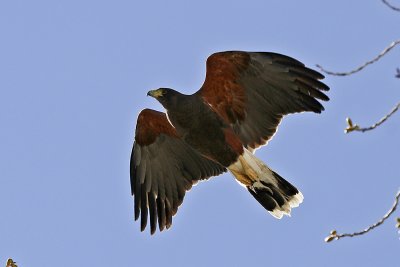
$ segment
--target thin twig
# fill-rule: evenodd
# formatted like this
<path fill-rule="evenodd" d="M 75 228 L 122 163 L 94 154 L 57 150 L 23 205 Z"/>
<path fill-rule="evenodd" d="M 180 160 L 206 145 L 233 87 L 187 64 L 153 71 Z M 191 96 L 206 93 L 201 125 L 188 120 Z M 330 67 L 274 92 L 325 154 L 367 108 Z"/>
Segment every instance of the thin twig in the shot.
<path fill-rule="evenodd" d="M 333 72 L 325 69 L 320 65 L 317 64 L 316 66 L 323 72 L 330 75 L 341 76 L 347 76 L 358 72 L 365 68 L 367 66 L 376 62 L 391 50 L 397 45 L 400 44 L 400 40 L 397 40 L 393 42 L 378 55 L 378 56 L 371 60 L 358 67 L 355 69 L 348 72 Z"/>
<path fill-rule="evenodd" d="M 331 231 L 330 235 L 329 236 L 325 238 L 325 242 L 331 242 L 331 241 L 340 239 L 344 237 L 352 237 L 362 235 L 367 233 L 368 232 L 384 223 L 394 212 L 396 209 L 398 205 L 400 197 L 400 190 L 399 190 L 396 195 L 394 204 L 393 205 L 389 211 L 376 223 L 363 230 L 359 232 L 341 234 L 337 234 L 336 230 Z"/>
<path fill-rule="evenodd" d="M 400 8 L 393 5 L 388 2 L 386 1 L 388 0 L 382 0 L 382 2 L 390 8 L 395 11 L 399 11 L 400 13 Z"/>
<path fill-rule="evenodd" d="M 349 118 L 346 119 L 348 125 L 346 129 L 345 128 L 345 133 L 347 133 L 355 131 L 365 132 L 371 130 L 372 130 L 379 126 L 383 123 L 397 111 L 400 109 L 400 102 L 396 104 L 396 105 L 391 111 L 377 122 L 371 126 L 369 127 L 362 128 L 357 125 L 358 124 L 353 124 L 352 120 Z"/>

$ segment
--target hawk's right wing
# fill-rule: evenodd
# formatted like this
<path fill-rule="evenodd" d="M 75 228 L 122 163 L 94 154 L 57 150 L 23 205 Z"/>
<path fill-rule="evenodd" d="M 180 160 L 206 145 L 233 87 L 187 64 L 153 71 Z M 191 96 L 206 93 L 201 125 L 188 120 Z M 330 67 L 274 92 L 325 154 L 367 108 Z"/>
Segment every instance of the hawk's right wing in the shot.
<path fill-rule="evenodd" d="M 192 186 L 200 180 L 206 179 L 212 176 L 216 176 L 226 171 L 224 167 L 202 156 L 179 138 L 175 130 L 168 120 L 164 113 L 148 109 L 145 109 L 139 114 L 137 122 L 135 140 L 132 151 L 130 165 L 130 172 L 131 188 L 134 199 L 135 221 L 141 216 L 141 230 L 143 231 L 147 225 L 148 211 L 150 214 L 150 222 L 151 234 L 155 233 L 157 221 L 161 232 L 166 226 L 167 230 L 172 225 L 172 216 L 176 214 L 178 207 L 182 204 L 185 194 Z"/>

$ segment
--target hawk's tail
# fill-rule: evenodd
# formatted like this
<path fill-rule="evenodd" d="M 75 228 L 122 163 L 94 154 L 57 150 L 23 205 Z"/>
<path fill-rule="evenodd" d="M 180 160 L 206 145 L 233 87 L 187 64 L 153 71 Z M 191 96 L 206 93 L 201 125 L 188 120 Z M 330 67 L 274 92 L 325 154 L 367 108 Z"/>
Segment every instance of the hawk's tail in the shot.
<path fill-rule="evenodd" d="M 290 216 L 291 209 L 299 206 L 299 205 L 303 200 L 303 195 L 298 189 L 283 178 L 278 174 L 270 169 L 250 152 L 245 150 L 244 154 L 240 156 L 238 161 L 230 166 L 229 169 L 233 174 L 239 183 L 245 186 L 254 198 L 267 210 L 276 218 L 280 219 L 285 215 Z"/>
<path fill-rule="evenodd" d="M 285 215 L 290 216 L 291 209 L 299 206 L 299 205 L 303 200 L 303 196 L 301 192 L 295 187 L 275 172 L 271 170 L 272 174 L 277 182 L 276 184 L 275 184 L 261 180 L 259 182 L 255 182 L 252 186 L 247 186 L 248 190 L 255 199 L 276 218 L 280 219 Z"/>

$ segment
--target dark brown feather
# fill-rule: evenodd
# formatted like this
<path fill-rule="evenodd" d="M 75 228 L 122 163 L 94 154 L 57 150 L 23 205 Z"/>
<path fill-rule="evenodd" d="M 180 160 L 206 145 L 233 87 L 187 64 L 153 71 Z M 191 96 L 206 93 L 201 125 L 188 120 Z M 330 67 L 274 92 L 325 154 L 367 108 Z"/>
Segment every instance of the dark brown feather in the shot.
<path fill-rule="evenodd" d="M 149 192 L 148 195 L 149 204 L 150 218 L 150 224 L 151 234 L 154 234 L 156 230 L 157 224 L 157 206 L 155 194 L 153 192 Z"/>
<path fill-rule="evenodd" d="M 160 199 L 162 198 L 157 198 L 156 203 L 157 201 L 157 213 L 158 217 L 159 229 L 161 231 L 163 231 L 166 225 L 166 221 L 165 206 L 164 200 Z"/>
<path fill-rule="evenodd" d="M 142 186 L 141 189 L 141 231 L 145 231 L 144 230 L 147 224 L 148 210 L 148 205 L 147 194 L 145 190 L 145 187 Z"/>

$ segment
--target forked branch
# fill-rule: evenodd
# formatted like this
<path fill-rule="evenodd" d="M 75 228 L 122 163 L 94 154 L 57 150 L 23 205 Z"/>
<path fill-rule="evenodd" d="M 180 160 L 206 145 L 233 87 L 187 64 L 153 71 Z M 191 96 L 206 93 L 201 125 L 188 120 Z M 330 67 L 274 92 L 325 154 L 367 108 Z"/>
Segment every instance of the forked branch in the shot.
<path fill-rule="evenodd" d="M 374 63 L 376 62 L 384 56 L 391 50 L 400 43 L 400 40 L 397 40 L 393 42 L 387 47 L 377 56 L 373 59 L 366 62 L 362 65 L 350 71 L 346 72 L 335 72 L 324 69 L 321 65 L 317 64 L 316 66 L 323 72 L 330 75 L 339 76 L 348 76 L 358 72 L 362 70 L 369 65 Z"/>
<path fill-rule="evenodd" d="M 349 118 L 346 119 L 347 123 L 347 128 L 345 129 L 345 133 L 349 133 L 355 131 L 365 132 L 366 131 L 372 130 L 379 126 L 383 123 L 396 112 L 400 109 L 400 102 L 395 105 L 395 106 L 391 111 L 374 124 L 368 127 L 363 128 L 356 124 L 353 124 L 352 120 Z"/>
<path fill-rule="evenodd" d="M 399 203 L 400 195 L 400 190 L 399 190 L 396 195 L 394 204 L 391 208 L 379 221 L 374 224 L 363 230 L 358 232 L 350 233 L 339 234 L 334 230 L 330 232 L 330 235 L 325 238 L 325 242 L 330 242 L 334 240 L 338 240 L 344 237 L 352 237 L 362 235 L 367 233 L 377 227 L 381 225 L 393 214 L 397 207 Z"/>

